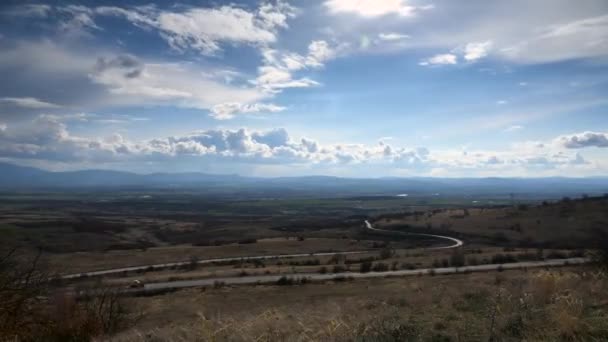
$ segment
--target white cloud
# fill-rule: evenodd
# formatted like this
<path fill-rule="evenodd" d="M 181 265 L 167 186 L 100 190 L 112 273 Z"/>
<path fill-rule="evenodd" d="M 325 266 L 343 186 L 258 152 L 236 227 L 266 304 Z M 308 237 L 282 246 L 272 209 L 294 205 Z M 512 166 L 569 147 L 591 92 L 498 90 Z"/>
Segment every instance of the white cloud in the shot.
<path fill-rule="evenodd" d="M 457 64 L 457 56 L 453 54 L 439 54 L 422 61 L 419 64 L 423 66 L 436 65 L 452 65 Z"/>
<path fill-rule="evenodd" d="M 378 36 L 379 39 L 383 41 L 397 41 L 409 38 L 411 37 L 409 35 L 391 32 L 392 33 L 380 33 Z"/>
<path fill-rule="evenodd" d="M 210 116 L 216 119 L 221 120 L 225 120 L 234 118 L 235 114 L 248 114 L 264 112 L 273 113 L 283 111 L 287 108 L 273 104 L 259 103 L 249 104 L 245 104 L 232 102 L 230 103 L 224 103 L 216 105 L 212 107 Z"/>
<path fill-rule="evenodd" d="M 596 132 L 584 132 L 571 135 L 560 136 L 556 140 L 557 143 L 562 146 L 569 149 L 576 149 L 590 147 L 608 148 L 608 133 Z"/>
<path fill-rule="evenodd" d="M 293 75 L 297 71 L 308 68 L 320 68 L 324 66 L 325 62 L 337 56 L 337 50 L 324 40 L 316 40 L 309 43 L 307 54 L 303 55 L 291 52 L 282 52 L 268 48 L 262 49 L 263 65 L 258 68 L 258 77 L 250 82 L 268 94 L 275 94 L 287 88 L 305 88 L 319 85 L 319 83 L 306 77 L 300 78 L 294 78 Z"/>
<path fill-rule="evenodd" d="M 63 15 L 67 15 L 68 18 L 60 21 L 59 26 L 60 31 L 61 31 L 68 35 L 79 36 L 88 35 L 88 30 L 103 30 L 98 26 L 97 26 L 93 18 L 94 14 L 93 10 L 85 6 L 75 5 L 70 5 L 62 7 L 57 7 L 58 11 Z"/>
<path fill-rule="evenodd" d="M 335 57 L 336 51 L 330 47 L 326 41 L 322 40 L 315 40 L 310 43 L 308 47 L 308 54 L 306 58 L 306 65 L 313 67 L 322 67 L 325 62 Z"/>
<path fill-rule="evenodd" d="M 512 146 L 508 149 L 492 151 L 469 149 L 463 154 L 461 150 L 429 150 L 425 148 L 406 148 L 393 146 L 386 141 L 374 145 L 356 144 L 324 144 L 307 138 L 295 139 L 283 128 L 259 131 L 245 129 L 215 129 L 193 132 L 188 134 L 137 141 L 115 134 L 105 137 L 83 137 L 73 135 L 65 122 L 61 122 L 58 116 L 41 116 L 34 120 L 17 125 L 9 124 L 0 127 L 0 158 L 19 159 L 71 163 L 102 162 L 112 164 L 164 161 L 185 161 L 217 163 L 236 163 L 252 165 L 274 164 L 295 167 L 318 165 L 331 169 L 342 167 L 349 170 L 360 168 L 378 167 L 392 170 L 397 173 L 407 170 L 413 174 L 425 174 L 443 172 L 449 175 L 528 175 L 532 171 L 536 175 L 555 175 L 567 171 L 588 174 L 605 173 L 608 166 L 597 159 L 589 159 L 579 153 L 572 153 L 561 138 L 555 139 L 558 144 L 551 143 L 545 144 L 530 142 Z M 585 133 L 586 140 L 578 138 L 572 148 L 592 145 L 599 146 L 608 145 L 606 136 L 598 140 Z"/>
<path fill-rule="evenodd" d="M 31 97 L 0 97 L 0 103 L 10 104 L 11 105 L 25 108 L 38 109 L 49 109 L 60 108 L 61 106 L 51 103 L 47 102 Z"/>
<path fill-rule="evenodd" d="M 329 0 L 324 3 L 331 13 L 340 13 L 344 12 L 349 13 L 354 13 L 363 17 L 376 17 L 390 14 L 394 14 L 405 17 L 414 15 L 416 7 L 410 5 L 404 0 Z"/>
<path fill-rule="evenodd" d="M 254 163 L 280 163 L 293 164 L 306 163 L 310 164 L 323 163 L 333 164 L 379 162 L 390 162 L 404 166 L 427 160 L 429 152 L 425 149 L 415 149 L 393 148 L 387 145 L 367 146 L 359 144 L 344 144 L 322 145 L 314 140 L 303 138 L 298 141 L 291 138 L 285 129 L 275 129 L 267 131 L 253 131 L 243 128 L 235 130 L 212 130 L 198 131 L 184 135 L 135 142 L 116 134 L 109 137 L 98 137 L 90 138 L 74 136 L 69 130 L 66 124 L 56 116 L 41 116 L 30 122 L 19 125 L 10 125 L 0 131 L 0 157 L 9 158 L 19 158 L 71 162 L 95 161 L 114 162 L 145 160 L 165 160 L 169 158 L 193 157 L 198 158 L 213 158 L 231 162 L 236 161 Z"/>
<path fill-rule="evenodd" d="M 465 45 L 464 50 L 464 59 L 468 61 L 474 61 L 487 56 L 493 44 L 492 41 L 487 41 L 485 42 L 469 43 Z"/>
<path fill-rule="evenodd" d="M 503 131 L 508 132 L 513 132 L 518 131 L 523 129 L 524 127 L 520 125 L 513 125 L 508 127 Z"/>
<path fill-rule="evenodd" d="M 558 24 L 550 24 L 528 37 L 524 37 L 515 43 L 506 46 L 500 51 L 505 58 L 513 61 L 527 63 L 542 63 L 581 58 L 608 57 L 608 15 L 602 15 L 573 20 Z"/>
<path fill-rule="evenodd" d="M 99 58 L 94 72 L 89 75 L 93 81 L 106 87 L 112 95 L 111 102 L 123 104 L 154 104 L 158 105 L 171 104 L 183 107 L 205 109 L 211 110 L 214 106 L 224 103 L 238 102 L 244 104 L 252 103 L 269 96 L 259 89 L 252 87 L 245 87 L 227 84 L 201 75 L 209 71 L 189 63 L 159 63 L 142 61 L 129 56 L 119 56 L 107 58 Z"/>
<path fill-rule="evenodd" d="M 459 59 L 457 54 L 462 55 L 463 59 L 469 62 L 473 62 L 486 56 L 487 56 L 488 52 L 492 45 L 492 41 L 487 41 L 480 43 L 467 43 L 464 47 L 453 49 L 451 53 L 442 54 L 438 54 L 432 57 L 423 60 L 418 64 L 423 66 L 436 65 L 453 65 L 457 64 Z"/>
<path fill-rule="evenodd" d="M 26 4 L 11 9 L 7 12 L 11 15 L 17 16 L 32 17 L 44 18 L 48 16 L 48 15 L 51 10 L 51 6 L 44 4 Z"/>
<path fill-rule="evenodd" d="M 495 103 L 499 105 L 504 105 L 508 104 L 508 101 L 506 100 L 499 100 Z"/>
<path fill-rule="evenodd" d="M 162 37 L 175 49 L 181 51 L 192 49 L 208 55 L 214 54 L 221 50 L 220 43 L 265 44 L 275 42 L 278 29 L 287 27 L 287 19 L 295 15 L 295 9 L 281 0 L 273 4 L 267 3 L 262 5 L 255 11 L 250 11 L 230 5 L 213 8 L 192 8 L 182 11 L 151 11 L 148 7 L 146 11 L 128 10 L 117 7 L 100 7 L 97 13 L 104 15 L 118 15 L 123 17 L 137 25 L 154 27 L 158 29 Z"/>

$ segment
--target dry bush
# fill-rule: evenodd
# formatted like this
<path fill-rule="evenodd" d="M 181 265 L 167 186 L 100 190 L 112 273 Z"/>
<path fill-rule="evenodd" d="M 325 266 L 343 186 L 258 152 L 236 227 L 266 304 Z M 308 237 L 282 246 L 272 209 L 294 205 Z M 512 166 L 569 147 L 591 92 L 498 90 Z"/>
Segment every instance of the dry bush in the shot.
<path fill-rule="evenodd" d="M 21 253 L 16 249 L 9 249 L 2 252 L 0 258 L 0 340 L 11 340 L 18 336 L 29 333 L 38 329 L 46 324 L 46 318 L 40 314 L 40 308 L 43 304 L 47 290 L 48 276 L 41 266 L 40 253 L 32 254 Z"/>
<path fill-rule="evenodd" d="M 123 302 L 120 291 L 105 288 L 100 284 L 95 288 L 75 291 L 59 290 L 53 288 L 49 276 L 41 262 L 40 254 L 19 253 L 15 248 L 3 253 L 0 259 L 0 341 L 90 341 L 96 336 L 113 334 L 131 323 L 129 314 Z"/>

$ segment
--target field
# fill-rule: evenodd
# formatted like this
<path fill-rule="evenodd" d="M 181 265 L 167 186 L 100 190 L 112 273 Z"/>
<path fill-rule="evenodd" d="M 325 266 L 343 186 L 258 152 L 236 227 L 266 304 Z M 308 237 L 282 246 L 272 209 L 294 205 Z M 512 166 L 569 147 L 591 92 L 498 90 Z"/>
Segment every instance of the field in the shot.
<path fill-rule="evenodd" d="M 102 193 L 94 198 L 84 193 L 5 193 L 0 196 L 0 230 L 5 246 L 13 246 L 20 251 L 39 251 L 45 272 L 54 277 L 77 273 L 70 279 L 56 279 L 40 298 L 47 298 L 52 308 L 56 299 L 104 291 L 117 291 L 130 323 L 111 330 L 98 328 L 96 335 L 121 341 L 156 340 L 160 341 L 223 340 L 349 341 L 360 337 L 362 341 L 442 340 L 552 340 L 559 339 L 602 340 L 608 336 L 605 324 L 607 280 L 595 265 L 545 269 L 521 267 L 519 271 L 503 271 L 502 265 L 560 259 L 566 261 L 593 256 L 597 234 L 605 229 L 608 218 L 608 197 L 520 201 L 514 203 L 506 196 L 480 198 L 423 196 L 401 197 L 376 196 L 323 198 L 211 198 L 199 193 L 137 192 Z M 425 275 L 354 280 L 349 274 L 379 274 L 402 270 L 424 270 Z M 148 292 L 147 286 L 179 283 L 186 280 L 208 280 L 215 285 L 177 290 L 171 286 Z M 238 286 L 224 280 L 261 277 L 275 275 L 279 281 Z M 488 271 L 477 273 L 458 272 L 459 267 L 489 265 Z M 464 241 L 463 247 L 442 249 L 454 242 L 424 234 L 447 236 Z M 434 275 L 439 268 L 454 269 L 456 275 Z M 329 280 L 313 281 L 310 275 L 336 275 Z M 544 316 L 552 322 L 551 329 L 545 326 Z M 379 231 L 368 229 L 366 220 Z M 87 273 L 95 271 L 110 272 L 102 274 Z"/>
<path fill-rule="evenodd" d="M 446 276 L 348 281 L 335 283 L 285 286 L 223 287 L 186 290 L 150 298 L 146 297 L 131 299 L 131 304 L 143 313 L 143 318 L 135 329 L 120 334 L 114 339 L 121 341 L 165 340 L 170 341 L 215 340 L 256 341 L 401 341 L 406 340 L 451 341 L 525 340 L 544 341 L 566 340 L 597 341 L 608 339 L 607 280 L 589 269 L 563 269 L 559 270 L 517 271 Z"/>

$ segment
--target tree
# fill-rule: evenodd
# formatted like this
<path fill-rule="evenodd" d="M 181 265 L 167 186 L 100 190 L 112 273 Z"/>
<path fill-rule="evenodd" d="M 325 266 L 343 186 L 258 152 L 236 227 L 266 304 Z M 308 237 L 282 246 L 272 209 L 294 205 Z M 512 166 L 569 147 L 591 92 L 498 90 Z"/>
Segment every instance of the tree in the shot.
<path fill-rule="evenodd" d="M 40 328 L 44 321 L 39 310 L 48 291 L 48 274 L 42 270 L 40 259 L 41 255 L 40 250 L 35 255 L 20 253 L 17 248 L 2 251 L 0 258 L 0 340 L 18 339 L 23 334 Z"/>

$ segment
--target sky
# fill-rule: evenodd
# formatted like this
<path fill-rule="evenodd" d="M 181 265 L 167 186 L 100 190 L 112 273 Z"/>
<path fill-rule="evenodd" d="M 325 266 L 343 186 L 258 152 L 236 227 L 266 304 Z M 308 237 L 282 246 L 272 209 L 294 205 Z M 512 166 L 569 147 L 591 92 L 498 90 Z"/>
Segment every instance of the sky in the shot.
<path fill-rule="evenodd" d="M 266 177 L 313 175 L 356 177 L 539 177 L 552 176 L 580 177 L 608 175 L 608 4 L 607 0 L 371 0 L 183 1 L 60 1 L 36 2 L 4 0 L 0 9 L 0 161 L 54 170 L 107 169 L 137 172 L 202 172 Z"/>

